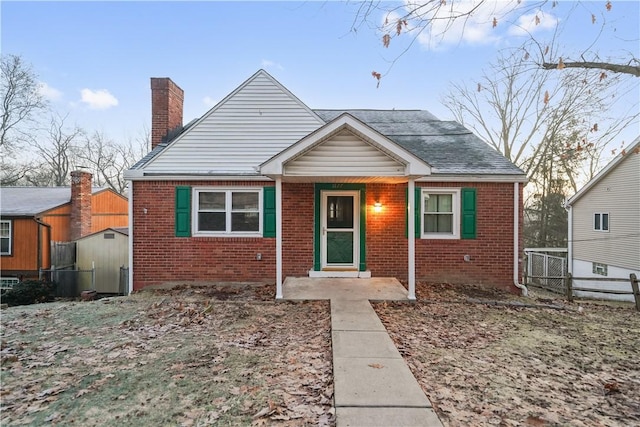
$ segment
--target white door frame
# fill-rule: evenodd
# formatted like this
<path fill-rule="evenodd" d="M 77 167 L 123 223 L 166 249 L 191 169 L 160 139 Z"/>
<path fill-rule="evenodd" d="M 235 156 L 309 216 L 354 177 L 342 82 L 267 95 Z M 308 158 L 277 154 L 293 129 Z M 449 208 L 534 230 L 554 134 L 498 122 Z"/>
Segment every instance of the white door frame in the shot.
<path fill-rule="evenodd" d="M 322 270 L 335 268 L 336 269 L 353 269 L 358 270 L 359 266 L 360 248 L 360 190 L 321 190 L 320 223 L 320 258 Z M 353 264 L 327 264 L 327 196 L 353 196 L 353 229 L 344 229 L 352 232 L 353 238 Z"/>

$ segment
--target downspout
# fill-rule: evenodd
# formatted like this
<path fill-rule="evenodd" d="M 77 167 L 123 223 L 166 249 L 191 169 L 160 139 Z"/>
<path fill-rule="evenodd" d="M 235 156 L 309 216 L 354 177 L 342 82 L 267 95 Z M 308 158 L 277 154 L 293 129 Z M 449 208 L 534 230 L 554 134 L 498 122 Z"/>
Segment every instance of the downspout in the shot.
<path fill-rule="evenodd" d="M 51 237 L 51 225 L 47 224 L 43 222 L 38 218 L 34 217 L 35 222 L 39 225 L 38 229 L 37 242 L 37 268 L 38 272 L 43 266 L 42 261 L 42 244 L 41 227 L 47 228 L 47 243 L 50 249 Z"/>
<path fill-rule="evenodd" d="M 133 179 L 128 182 L 128 247 L 128 262 L 129 266 L 128 273 L 128 294 L 131 294 L 133 291 L 133 268 L 134 266 L 133 261 L 134 257 L 133 250 L 133 187 Z"/>
<path fill-rule="evenodd" d="M 567 252 L 567 273 L 573 274 L 573 229 L 572 225 L 573 221 L 573 214 L 572 205 L 568 205 L 567 202 L 569 200 L 565 200 L 565 209 L 568 213 L 568 229 Z"/>
<path fill-rule="evenodd" d="M 513 259 L 513 282 L 515 286 L 521 290 L 523 296 L 528 296 L 528 290 L 525 285 L 519 282 L 519 202 L 519 183 L 514 181 L 514 212 L 513 235 L 514 250 Z"/>

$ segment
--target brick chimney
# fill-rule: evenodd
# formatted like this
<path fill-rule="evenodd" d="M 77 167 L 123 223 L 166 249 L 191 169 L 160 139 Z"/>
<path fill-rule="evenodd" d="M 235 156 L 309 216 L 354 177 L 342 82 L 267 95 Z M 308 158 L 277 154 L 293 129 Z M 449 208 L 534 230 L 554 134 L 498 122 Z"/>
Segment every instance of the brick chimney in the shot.
<path fill-rule="evenodd" d="M 91 233 L 92 211 L 92 174 L 84 171 L 71 171 L 71 202 L 70 225 L 70 237 L 72 241 Z"/>
<path fill-rule="evenodd" d="M 151 150 L 159 144 L 171 138 L 173 133 L 181 129 L 183 120 L 183 104 L 184 94 L 183 90 L 179 87 L 169 78 L 151 78 L 152 112 L 151 135 Z"/>

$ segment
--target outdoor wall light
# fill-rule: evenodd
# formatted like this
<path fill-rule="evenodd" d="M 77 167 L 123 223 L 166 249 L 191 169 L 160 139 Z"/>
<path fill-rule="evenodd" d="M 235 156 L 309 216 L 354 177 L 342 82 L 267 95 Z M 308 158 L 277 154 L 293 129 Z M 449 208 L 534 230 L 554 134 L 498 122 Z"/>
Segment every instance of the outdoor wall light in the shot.
<path fill-rule="evenodd" d="M 382 203 L 378 201 L 377 200 L 374 204 L 374 212 L 379 213 L 382 211 Z"/>

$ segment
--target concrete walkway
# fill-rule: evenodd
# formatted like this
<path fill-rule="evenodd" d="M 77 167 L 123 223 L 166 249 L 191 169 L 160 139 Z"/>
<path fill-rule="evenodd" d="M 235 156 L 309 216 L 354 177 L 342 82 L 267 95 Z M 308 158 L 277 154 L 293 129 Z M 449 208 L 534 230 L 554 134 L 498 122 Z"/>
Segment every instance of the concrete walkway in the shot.
<path fill-rule="evenodd" d="M 357 426 L 366 427 L 384 426 L 403 427 L 443 427 L 432 406 L 406 364 L 368 300 L 407 300 L 407 290 L 395 279 L 319 279 L 297 278 L 284 284 L 284 299 L 331 299 L 334 390 L 334 402 L 336 410 L 337 427 Z"/>

